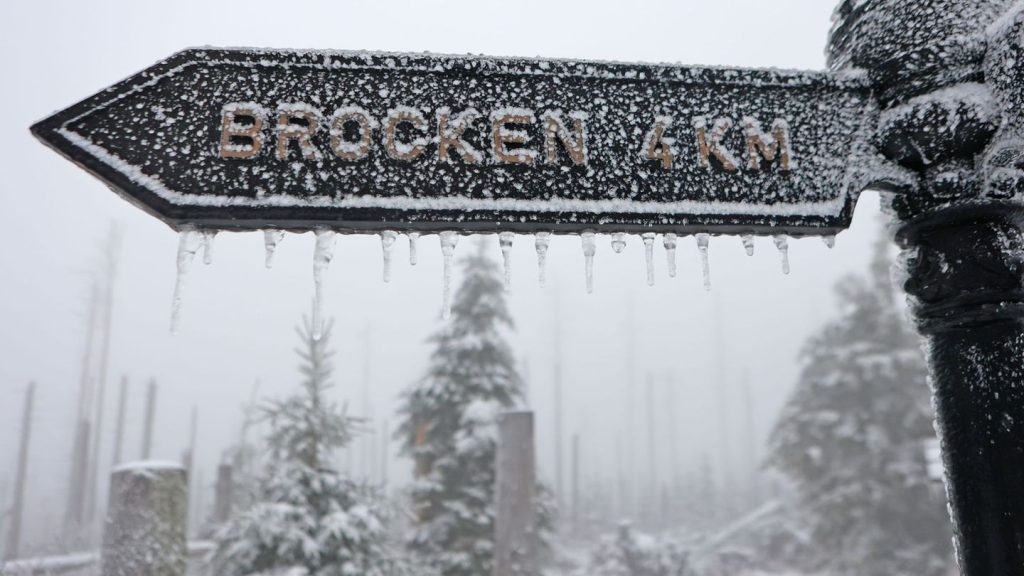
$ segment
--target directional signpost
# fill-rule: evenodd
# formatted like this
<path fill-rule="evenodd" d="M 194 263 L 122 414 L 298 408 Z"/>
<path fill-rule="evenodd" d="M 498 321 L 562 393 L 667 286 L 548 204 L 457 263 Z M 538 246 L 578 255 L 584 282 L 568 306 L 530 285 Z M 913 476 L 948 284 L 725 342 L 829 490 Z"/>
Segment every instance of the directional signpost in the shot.
<path fill-rule="evenodd" d="M 871 186 L 891 193 L 885 200 L 898 220 L 897 242 L 906 249 L 907 289 L 920 331 L 926 337 L 960 565 L 966 576 L 1024 576 L 1024 237 L 1021 227 L 1024 186 L 1024 6 L 1010 11 L 1011 0 L 842 0 L 829 46 L 833 72 L 817 73 L 689 68 L 676 66 L 368 53 L 189 49 L 32 127 L 37 137 L 104 181 L 122 196 L 179 230 L 303 230 L 354 232 L 459 232 L 832 235 L 848 226 L 859 191 Z"/>
<path fill-rule="evenodd" d="M 104 180 L 120 194 L 171 225 L 240 230 L 274 228 L 304 230 L 325 227 L 341 231 L 420 230 L 579 232 L 583 231 L 832 234 L 847 227 L 873 155 L 869 139 L 877 119 L 866 75 L 688 68 L 669 66 L 368 53 L 232 50 L 187 50 L 32 127 L 41 140 Z"/>

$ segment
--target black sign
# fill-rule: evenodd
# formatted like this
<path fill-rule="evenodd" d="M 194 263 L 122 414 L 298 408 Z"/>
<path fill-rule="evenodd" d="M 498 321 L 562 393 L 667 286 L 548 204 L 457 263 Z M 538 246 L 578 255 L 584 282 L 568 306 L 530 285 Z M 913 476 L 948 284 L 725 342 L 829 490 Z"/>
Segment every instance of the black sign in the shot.
<path fill-rule="evenodd" d="M 566 61 L 371 53 L 196 49 L 183 52 L 33 126 L 36 136 L 110 185 L 118 193 L 171 225 L 243 230 L 273 228 L 301 230 L 325 227 L 345 231 L 409 230 L 687 232 L 826 234 L 848 227 L 857 193 L 863 188 L 862 167 L 872 156 L 867 142 L 877 117 L 866 79 L 854 75 Z"/>

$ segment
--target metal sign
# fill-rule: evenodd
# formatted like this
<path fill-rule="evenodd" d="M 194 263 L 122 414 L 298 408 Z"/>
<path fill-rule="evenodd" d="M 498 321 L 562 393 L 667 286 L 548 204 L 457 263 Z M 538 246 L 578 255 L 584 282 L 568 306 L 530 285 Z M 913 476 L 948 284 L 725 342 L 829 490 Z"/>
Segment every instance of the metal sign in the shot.
<path fill-rule="evenodd" d="M 376 53 L 189 49 L 31 127 L 36 136 L 110 185 L 116 192 L 174 227 L 364 231 L 395 230 L 667 232 L 830 234 L 849 226 L 855 197 L 864 184 L 857 174 L 870 157 L 868 138 L 877 116 L 866 78 L 852 74 L 741 70 L 654 65 Z"/>

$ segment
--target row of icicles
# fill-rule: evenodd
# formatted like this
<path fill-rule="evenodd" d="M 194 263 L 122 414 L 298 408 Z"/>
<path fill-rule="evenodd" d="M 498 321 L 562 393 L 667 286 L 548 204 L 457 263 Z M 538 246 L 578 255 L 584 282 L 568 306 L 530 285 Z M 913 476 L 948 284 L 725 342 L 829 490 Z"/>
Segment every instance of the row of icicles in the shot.
<path fill-rule="evenodd" d="M 190 229 L 181 230 L 177 256 L 177 276 L 172 305 L 171 331 L 176 334 L 179 327 L 185 278 L 196 254 L 202 247 L 204 264 L 212 264 L 213 241 L 216 231 Z M 314 291 L 314 338 L 319 339 L 322 326 L 323 277 L 332 258 L 337 233 L 330 230 L 315 230 L 315 245 L 313 261 Z M 443 318 L 449 319 L 451 307 L 451 274 L 454 252 L 460 236 L 458 232 L 446 231 L 438 233 L 443 259 Z M 593 293 L 593 269 L 596 250 L 596 234 L 590 230 L 580 234 L 585 263 L 586 288 L 588 293 Z M 392 249 L 399 236 L 397 231 L 388 230 L 380 232 L 383 258 L 383 282 L 390 282 L 391 276 Z M 539 281 L 542 288 L 546 283 L 546 258 L 551 239 L 551 232 L 537 232 L 535 236 Z M 711 290 L 709 255 L 710 234 L 701 233 L 694 236 L 700 256 L 704 289 Z M 503 232 L 498 235 L 504 266 L 504 280 L 506 291 L 511 289 L 511 254 L 515 233 Z M 654 286 L 654 249 L 656 234 L 651 232 L 640 234 L 645 250 L 647 284 Z M 679 238 L 675 233 L 667 233 L 661 236 L 667 259 L 668 276 L 676 277 L 676 254 Z M 264 230 L 265 266 L 270 269 L 277 245 L 284 237 L 284 231 L 278 230 Z M 781 256 L 783 273 L 789 275 L 788 236 L 776 235 L 772 239 Z M 410 265 L 417 265 L 417 242 L 420 236 L 419 232 L 407 232 Z M 611 247 L 616 254 L 621 253 L 626 245 L 626 233 L 616 233 L 611 236 Z M 754 235 L 741 235 L 741 240 L 748 256 L 754 255 Z M 835 236 L 824 236 L 824 240 L 829 249 L 835 246 Z"/>

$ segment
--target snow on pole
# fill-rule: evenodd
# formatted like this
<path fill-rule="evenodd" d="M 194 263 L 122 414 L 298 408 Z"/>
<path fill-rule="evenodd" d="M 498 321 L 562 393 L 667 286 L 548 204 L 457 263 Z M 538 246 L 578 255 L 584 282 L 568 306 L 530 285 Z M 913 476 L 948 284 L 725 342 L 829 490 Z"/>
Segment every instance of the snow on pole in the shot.
<path fill-rule="evenodd" d="M 177 334 L 179 329 L 183 295 L 187 276 L 194 258 L 202 243 L 203 233 L 191 228 L 187 228 L 180 231 L 176 262 L 177 276 L 172 300 L 171 329 L 172 334 Z"/>
<path fill-rule="evenodd" d="M 202 232 L 203 259 L 204 265 L 211 265 L 213 261 L 213 245 L 217 232 L 215 231 L 206 230 Z"/>
<path fill-rule="evenodd" d="M 654 263 L 653 250 L 654 242 L 656 237 L 655 233 L 643 233 L 642 238 L 645 249 L 646 273 L 646 279 L 649 286 L 653 286 L 655 284 Z"/>
<path fill-rule="evenodd" d="M 386 230 L 380 233 L 382 249 L 383 269 L 382 273 L 384 282 L 387 283 L 391 281 L 391 273 L 392 251 L 398 235 L 396 231 Z"/>
<path fill-rule="evenodd" d="M 586 288 L 588 294 L 593 292 L 593 272 L 594 258 L 596 251 L 596 246 L 595 233 L 591 231 L 586 231 L 581 234 L 581 239 L 582 247 L 585 258 L 585 266 Z"/>
<path fill-rule="evenodd" d="M 790 265 L 788 251 L 788 238 L 784 235 L 778 235 L 774 237 L 774 242 L 778 250 L 779 250 L 782 262 L 782 272 L 787 275 L 790 273 Z"/>
<path fill-rule="evenodd" d="M 613 250 L 617 255 L 623 252 L 626 246 L 626 235 L 623 233 L 615 233 L 612 238 L 611 245 Z"/>
<path fill-rule="evenodd" d="M 499 234 L 499 243 L 503 261 L 504 273 L 504 286 L 506 291 L 511 291 L 511 270 L 512 246 L 516 235 L 512 232 L 503 232 Z"/>
<path fill-rule="evenodd" d="M 827 235 L 822 237 L 822 239 L 825 244 L 829 249 L 834 249 L 836 242 L 836 235 Z"/>
<path fill-rule="evenodd" d="M 318 340 L 322 337 L 323 323 L 323 276 L 327 269 L 333 256 L 336 232 L 324 229 L 314 231 L 316 236 L 313 263 L 314 285 L 313 334 L 313 340 Z"/>
<path fill-rule="evenodd" d="M 278 244 L 284 239 L 284 231 L 280 230 L 264 230 L 265 262 L 265 267 L 269 269 L 272 267 L 274 255 Z"/>
<path fill-rule="evenodd" d="M 152 461 L 144 461 L 117 467 L 112 473 L 108 510 L 101 551 L 101 576 L 185 576 L 187 568 L 186 520 L 188 508 L 187 473 L 179 463 Z"/>
<path fill-rule="evenodd" d="M 711 289 L 710 269 L 709 258 L 709 246 L 710 236 L 706 233 L 696 234 L 696 240 L 701 259 L 702 268 L 703 284 L 706 291 L 710 291 Z"/>
<path fill-rule="evenodd" d="M 741 240 L 747 255 L 753 257 L 755 249 L 754 239 L 753 235 L 749 234 L 741 234 Z"/>
<path fill-rule="evenodd" d="M 550 243 L 551 232 L 537 232 L 535 235 L 535 247 L 537 255 L 538 271 L 538 279 L 540 287 L 545 287 L 546 283 L 546 268 L 547 254 Z"/>
<path fill-rule="evenodd" d="M 454 251 L 459 239 L 458 233 L 453 231 L 444 231 L 439 234 L 439 239 L 443 257 L 443 299 L 442 318 L 446 320 L 450 318 L 451 312 L 451 286 L 452 266 Z"/>
<path fill-rule="evenodd" d="M 409 246 L 409 264 L 416 267 L 418 260 L 417 248 L 418 240 L 420 236 L 420 232 L 408 232 L 407 235 Z"/>
<path fill-rule="evenodd" d="M 676 252 L 678 244 L 678 238 L 676 234 L 672 233 L 666 233 L 663 238 L 663 245 L 666 252 L 668 275 L 673 278 L 677 275 Z"/>

